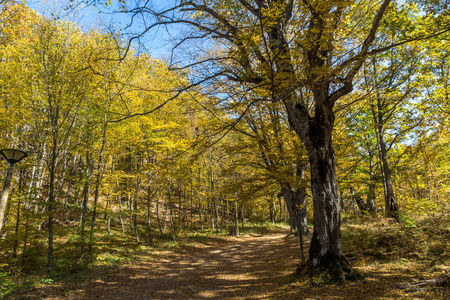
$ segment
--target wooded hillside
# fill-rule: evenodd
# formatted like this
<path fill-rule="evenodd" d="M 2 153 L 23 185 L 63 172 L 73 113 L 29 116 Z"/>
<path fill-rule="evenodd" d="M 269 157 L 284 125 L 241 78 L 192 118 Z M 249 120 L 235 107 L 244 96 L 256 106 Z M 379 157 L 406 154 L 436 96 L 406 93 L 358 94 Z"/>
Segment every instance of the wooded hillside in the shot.
<path fill-rule="evenodd" d="M 450 105 L 449 14 L 439 1 L 236 1 L 185 1 L 142 7 L 119 1 L 116 5 L 130 17 L 144 16 L 148 22 L 131 40 L 119 30 L 100 28 L 84 31 L 77 24 L 58 17 L 48 18 L 15 1 L 0 1 L 0 149 L 20 149 L 29 155 L 14 165 L 10 190 L 4 199 L 0 232 L 0 295 L 10 295 L 22 287 L 18 282 L 30 275 L 54 280 L 66 269 L 75 273 L 94 264 L 105 253 L 104 243 L 135 244 L 154 249 L 169 242 L 183 244 L 191 234 L 239 235 L 262 224 L 278 224 L 298 237 L 297 276 L 326 273 L 327 282 L 363 279 L 362 273 L 351 268 L 352 254 L 374 245 L 372 256 L 386 254 L 378 226 L 387 226 L 388 246 L 403 247 L 395 233 L 420 226 L 450 212 Z M 134 43 L 144 32 L 178 23 L 171 61 L 157 60 Z M 438 245 L 423 234 L 437 250 L 436 277 L 449 267 L 449 226 L 443 222 L 435 227 L 444 240 Z M 367 243 L 357 249 L 347 243 L 351 235 L 340 233 L 343 219 L 348 228 L 377 223 L 377 228 L 367 229 Z M 10 165 L 6 160 L 0 164 L 1 178 L 6 178 Z M 105 5 L 96 1 L 80 1 L 88 5 Z"/>

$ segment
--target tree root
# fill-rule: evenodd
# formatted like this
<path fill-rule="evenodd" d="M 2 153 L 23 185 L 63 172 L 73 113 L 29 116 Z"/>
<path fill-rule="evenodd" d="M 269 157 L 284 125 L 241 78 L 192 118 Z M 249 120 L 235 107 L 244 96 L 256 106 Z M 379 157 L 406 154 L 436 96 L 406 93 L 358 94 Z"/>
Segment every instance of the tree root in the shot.
<path fill-rule="evenodd" d="M 351 268 L 350 264 L 344 256 L 332 259 L 326 261 L 326 263 L 319 266 L 315 266 L 311 261 L 308 262 L 299 266 L 296 273 L 297 277 L 302 277 L 308 275 L 316 280 L 320 282 L 327 283 L 337 283 L 345 281 L 355 281 L 364 279 L 364 276 Z"/>
<path fill-rule="evenodd" d="M 407 289 L 416 290 L 422 288 L 435 286 L 438 287 L 446 287 L 450 286 L 450 275 L 447 274 L 440 277 L 433 279 L 427 280 L 423 280 L 409 283 L 396 285 L 395 287 L 401 289 Z"/>

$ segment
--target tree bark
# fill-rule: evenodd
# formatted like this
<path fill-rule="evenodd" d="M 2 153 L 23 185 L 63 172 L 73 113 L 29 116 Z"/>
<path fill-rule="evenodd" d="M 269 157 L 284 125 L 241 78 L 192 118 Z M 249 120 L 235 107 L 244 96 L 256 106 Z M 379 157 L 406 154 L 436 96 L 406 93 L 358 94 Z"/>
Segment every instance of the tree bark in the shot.
<path fill-rule="evenodd" d="M 345 280 L 344 271 L 348 271 L 346 262 L 342 252 L 341 234 L 340 201 L 337 188 L 335 168 L 335 153 L 332 144 L 332 135 L 334 120 L 333 108 L 327 96 L 327 88 L 314 90 L 316 104 L 314 118 L 309 117 L 306 110 L 303 106 L 286 103 L 290 124 L 301 138 L 306 148 L 310 164 L 311 180 L 311 187 L 313 199 L 314 217 L 314 231 L 309 252 L 309 259 L 316 268 L 329 271 L 333 281 L 340 281 Z"/>
<path fill-rule="evenodd" d="M 370 149 L 369 152 L 369 181 L 367 198 L 367 202 L 368 212 L 372 214 L 376 213 L 375 194 L 375 186 L 374 171 L 373 158 L 374 154 L 372 149 Z"/>
<path fill-rule="evenodd" d="M 6 210 L 9 194 L 13 171 L 13 166 L 14 165 L 10 164 L 7 169 L 7 173 L 3 188 L 2 193 L 0 204 L 0 233 L 2 228 Z"/>
<path fill-rule="evenodd" d="M 158 174 L 155 174 L 155 180 L 156 198 L 156 215 L 160 236 L 162 237 L 163 234 L 161 222 L 159 213 L 160 199 L 159 185 L 158 182 Z"/>
<path fill-rule="evenodd" d="M 234 202 L 234 206 L 233 221 L 234 222 L 233 229 L 234 236 L 239 237 L 240 234 L 239 229 L 239 218 L 238 205 L 237 196 Z"/>
<path fill-rule="evenodd" d="M 341 235 L 340 203 L 337 191 L 335 168 L 335 164 L 334 151 L 330 141 L 327 147 L 316 149 L 310 155 L 312 190 L 314 204 L 314 230 L 309 253 L 309 258 L 312 262 L 314 266 L 324 267 L 330 270 L 334 280 L 339 281 L 345 279 L 343 275 L 343 271 L 341 267 L 341 261 L 343 258 L 342 252 Z"/>
<path fill-rule="evenodd" d="M 103 153 L 106 142 L 107 120 L 106 116 L 105 115 L 105 120 L 103 125 L 102 142 L 99 157 L 97 169 L 96 179 L 96 183 L 94 195 L 94 200 L 93 211 L 92 215 L 90 232 L 89 243 L 89 253 L 91 253 L 92 249 L 94 233 L 97 210 L 97 207 L 99 195 L 99 189 L 101 184 L 102 176 Z"/>
<path fill-rule="evenodd" d="M 152 230 L 151 223 L 151 186 L 153 177 L 153 173 L 150 173 L 149 178 L 147 194 L 147 220 L 148 242 L 149 246 L 153 246 Z"/>
<path fill-rule="evenodd" d="M 83 191 L 83 196 L 82 209 L 80 218 L 81 236 L 82 243 L 84 243 L 85 229 L 85 223 L 87 212 L 87 205 L 89 198 L 91 179 L 92 172 L 91 167 L 91 160 L 90 155 L 88 150 L 86 154 L 86 166 L 85 177 L 86 175 L 85 183 Z"/>
<path fill-rule="evenodd" d="M 297 230 L 297 234 L 299 238 L 300 253 L 302 263 L 305 263 L 304 249 L 303 236 L 307 234 L 308 230 L 307 228 L 306 211 L 306 190 L 304 187 L 300 187 L 297 191 L 293 191 L 292 189 L 288 188 L 283 188 L 283 193 L 285 200 L 290 216 L 290 218 L 294 224 L 291 224 L 291 228 L 294 225 Z"/>
<path fill-rule="evenodd" d="M 379 148 L 379 152 L 381 163 L 381 169 L 383 177 L 383 181 L 385 200 L 385 216 L 388 218 L 392 218 L 399 222 L 400 218 L 399 213 L 399 209 L 394 193 L 391 175 L 391 172 L 387 158 L 387 149 L 386 144 L 384 138 L 384 125 L 385 121 L 383 117 L 383 107 L 382 100 L 379 95 L 377 95 L 376 106 L 372 103 L 372 112 L 375 123 L 375 127 L 377 140 Z"/>
<path fill-rule="evenodd" d="M 58 141 L 56 133 L 53 134 L 53 139 L 51 155 L 49 169 L 49 179 L 48 212 L 48 244 L 47 267 L 47 274 L 49 275 L 53 268 L 53 241 L 54 237 L 53 218 L 53 212 L 54 208 L 53 206 L 55 202 L 55 177 L 56 169 L 57 147 Z"/>
<path fill-rule="evenodd" d="M 382 133 L 379 137 L 380 148 L 380 152 L 382 164 L 385 198 L 385 214 L 387 218 L 394 218 L 397 222 L 400 221 L 399 209 L 394 193 L 392 181 L 391 173 L 387 159 L 387 152 L 385 143 Z"/>

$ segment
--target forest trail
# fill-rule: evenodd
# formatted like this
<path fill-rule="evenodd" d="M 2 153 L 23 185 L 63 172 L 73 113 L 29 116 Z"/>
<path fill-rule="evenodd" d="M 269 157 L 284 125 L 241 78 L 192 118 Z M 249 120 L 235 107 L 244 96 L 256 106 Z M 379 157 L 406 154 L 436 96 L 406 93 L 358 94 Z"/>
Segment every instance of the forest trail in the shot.
<path fill-rule="evenodd" d="M 232 237 L 209 238 L 203 242 L 185 245 L 173 251 L 167 251 L 146 257 L 129 264 L 121 266 L 119 270 L 103 279 L 90 282 L 79 289 L 71 291 L 71 295 L 59 299 L 273 299 L 278 290 L 289 283 L 298 262 L 298 246 L 295 238 L 287 235 L 289 231 L 271 230 L 262 234 L 253 233 L 236 238 Z"/>

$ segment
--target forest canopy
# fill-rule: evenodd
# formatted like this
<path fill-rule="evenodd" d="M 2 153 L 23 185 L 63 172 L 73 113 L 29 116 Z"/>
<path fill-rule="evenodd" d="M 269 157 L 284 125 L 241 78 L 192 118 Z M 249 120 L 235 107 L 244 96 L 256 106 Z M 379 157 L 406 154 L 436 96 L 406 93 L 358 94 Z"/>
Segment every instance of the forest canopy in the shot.
<path fill-rule="evenodd" d="M 436 1 L 239 1 L 175 1 L 165 5 L 130 6 L 126 1 L 118 1 L 114 9 L 145 26 L 133 27 L 134 35 L 110 28 L 95 28 L 85 32 L 75 23 L 56 17 L 44 17 L 26 6 L 8 1 L 0 1 L 0 148 L 24 150 L 29 155 L 13 167 L 11 189 L 0 205 L 0 255 L 9 259 L 7 264 L 0 264 L 0 272 L 9 273 L 18 264 L 25 271 L 38 264 L 50 274 L 64 263 L 64 257 L 88 257 L 95 254 L 99 241 L 117 234 L 150 246 L 167 235 L 175 244 L 183 234 L 210 229 L 216 232 L 229 231 L 237 237 L 247 223 L 286 223 L 300 238 L 300 259 L 306 264 L 303 237 L 311 228 L 313 232 L 308 258 L 310 267 L 328 271 L 333 281 L 340 281 L 352 274 L 341 245 L 341 219 L 359 215 L 371 215 L 412 226 L 415 218 L 448 210 L 450 140 L 449 121 L 449 17 L 444 2 Z M 173 36 L 173 51 L 168 60 L 156 59 L 137 46 L 141 37 L 161 27 L 178 29 Z M 9 167 L 6 161 L 0 165 L 3 176 L 7 177 Z M 84 1 L 85 5 L 101 5 L 107 9 L 112 4 Z"/>

